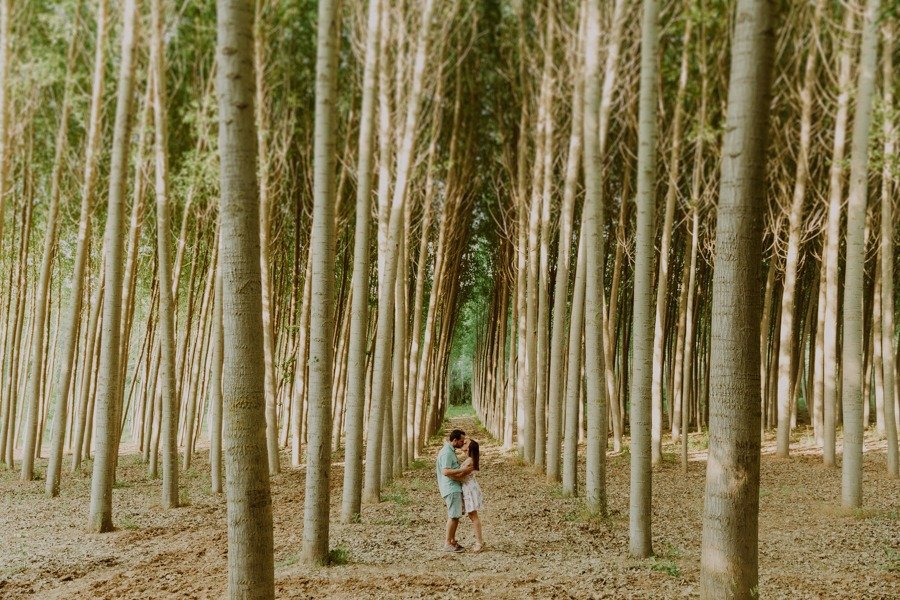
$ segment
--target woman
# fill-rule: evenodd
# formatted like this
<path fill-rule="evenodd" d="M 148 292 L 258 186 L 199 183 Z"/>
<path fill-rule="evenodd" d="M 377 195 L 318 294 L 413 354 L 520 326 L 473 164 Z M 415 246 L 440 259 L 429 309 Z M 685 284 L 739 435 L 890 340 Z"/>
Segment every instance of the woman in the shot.
<path fill-rule="evenodd" d="M 472 551 L 476 553 L 482 551 L 484 547 L 481 524 L 478 512 L 483 506 L 484 500 L 481 489 L 474 475 L 474 471 L 479 471 L 480 446 L 476 441 L 470 439 L 466 441 L 463 449 L 468 457 L 461 466 L 461 470 L 471 466 L 472 472 L 462 483 L 462 489 L 464 508 L 472 523 L 477 543 L 472 547 Z"/>

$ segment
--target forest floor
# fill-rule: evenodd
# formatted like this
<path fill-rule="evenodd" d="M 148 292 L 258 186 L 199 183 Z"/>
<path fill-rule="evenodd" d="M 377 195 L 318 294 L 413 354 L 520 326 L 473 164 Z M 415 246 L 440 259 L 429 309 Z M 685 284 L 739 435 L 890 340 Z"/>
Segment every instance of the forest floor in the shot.
<path fill-rule="evenodd" d="M 331 525 L 331 546 L 342 564 L 312 570 L 299 561 L 302 536 L 304 471 L 287 469 L 273 480 L 276 596 L 280 598 L 433 598 L 454 596 L 476 598 L 697 598 L 705 464 L 705 436 L 694 435 L 689 473 L 682 474 L 674 446 L 667 446 L 663 465 L 653 473 L 653 544 L 657 557 L 643 561 L 627 557 L 629 465 L 628 451 L 608 457 L 609 519 L 599 520 L 585 515 L 581 498 L 568 498 L 489 438 L 470 413 L 456 412 L 446 425 L 463 428 L 483 444 L 482 469 L 478 476 L 487 501 L 483 514 L 487 551 L 451 555 L 441 551 L 446 510 L 436 490 L 431 456 L 437 447 L 387 490 L 381 504 L 363 507 L 363 524 Z M 166 512 L 159 507 L 159 481 L 149 480 L 137 455 L 123 455 L 114 494 L 114 521 L 119 529 L 111 534 L 85 534 L 89 489 L 89 462 L 82 473 L 64 478 L 61 497 L 50 501 L 43 496 L 43 481 L 22 484 L 11 470 L 0 473 L 0 598 L 218 598 L 224 595 L 226 580 L 225 498 L 209 495 L 208 453 L 202 452 L 184 476 L 183 508 Z M 900 481 L 886 478 L 884 445 L 867 436 L 864 469 L 864 509 L 852 512 L 839 511 L 840 469 L 825 468 L 808 435 L 798 432 L 791 460 L 774 458 L 774 440 L 766 439 L 762 461 L 759 546 L 760 598 L 900 598 Z M 339 514 L 342 466 L 333 469 L 332 516 Z M 462 521 L 459 539 L 466 546 L 472 545 L 471 523 Z"/>

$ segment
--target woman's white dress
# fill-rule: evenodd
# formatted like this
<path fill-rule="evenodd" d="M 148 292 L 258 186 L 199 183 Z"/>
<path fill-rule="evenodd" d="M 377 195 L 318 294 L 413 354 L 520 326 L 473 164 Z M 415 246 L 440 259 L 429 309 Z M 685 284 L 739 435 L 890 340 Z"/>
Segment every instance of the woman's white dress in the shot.
<path fill-rule="evenodd" d="M 466 479 L 462 485 L 462 490 L 464 506 L 464 510 L 466 514 L 481 510 L 484 504 L 484 498 L 480 487 L 473 472 Z"/>

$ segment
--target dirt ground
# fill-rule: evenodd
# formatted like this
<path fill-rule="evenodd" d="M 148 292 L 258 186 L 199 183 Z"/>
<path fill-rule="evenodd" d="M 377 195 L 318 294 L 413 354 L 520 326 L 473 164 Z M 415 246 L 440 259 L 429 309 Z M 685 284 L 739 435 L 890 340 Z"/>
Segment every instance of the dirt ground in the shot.
<path fill-rule="evenodd" d="M 697 598 L 705 460 L 704 437 L 695 436 L 689 474 L 682 474 L 673 447 L 668 447 L 666 461 L 653 475 L 653 541 L 656 557 L 645 561 L 627 558 L 628 453 L 608 457 L 609 520 L 592 520 L 583 513 L 581 499 L 567 498 L 487 437 L 470 415 L 460 415 L 449 423 L 470 433 L 483 444 L 482 471 L 477 475 L 487 500 L 483 515 L 487 552 L 449 555 L 441 551 L 445 510 L 436 490 L 432 460 L 420 462 L 385 493 L 382 504 L 364 507 L 363 524 L 331 524 L 331 545 L 347 563 L 314 570 L 299 563 L 302 534 L 304 470 L 288 470 L 273 479 L 276 595 L 280 598 L 431 598 L 454 596 L 477 598 Z M 89 489 L 89 469 L 64 479 L 61 497 L 50 501 L 43 496 L 43 481 L 19 483 L 16 472 L 0 472 L 0 598 L 217 598 L 225 595 L 226 538 L 224 497 L 210 496 L 207 456 L 203 452 L 185 475 L 184 508 L 166 512 L 159 508 L 159 481 L 148 480 L 138 456 L 126 455 L 120 462 L 120 480 L 114 490 L 114 520 L 119 530 L 106 534 L 85 534 Z M 900 598 L 900 481 L 886 479 L 884 445 L 867 438 L 864 480 L 864 509 L 850 514 L 838 510 L 841 470 L 824 467 L 808 436 L 799 432 L 791 460 L 775 459 L 773 440 L 766 441 L 762 466 L 760 530 L 760 596 L 764 598 Z M 332 515 L 339 515 L 341 466 L 333 470 Z M 465 520 L 460 527 L 462 544 L 472 545 L 471 525 Z"/>

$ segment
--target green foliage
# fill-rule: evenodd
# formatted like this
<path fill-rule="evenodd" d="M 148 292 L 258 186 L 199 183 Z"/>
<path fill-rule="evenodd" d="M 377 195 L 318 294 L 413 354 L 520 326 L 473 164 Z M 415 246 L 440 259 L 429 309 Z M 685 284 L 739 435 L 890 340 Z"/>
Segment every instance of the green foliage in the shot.
<path fill-rule="evenodd" d="M 664 573 L 672 577 L 680 577 L 680 570 L 677 564 L 673 560 L 657 558 L 658 557 L 651 557 L 649 561 L 650 568 L 652 571 Z"/>
<path fill-rule="evenodd" d="M 349 550 L 341 546 L 335 548 L 330 550 L 328 556 L 328 562 L 329 566 L 338 566 L 347 565 L 350 561 L 350 554 Z"/>

